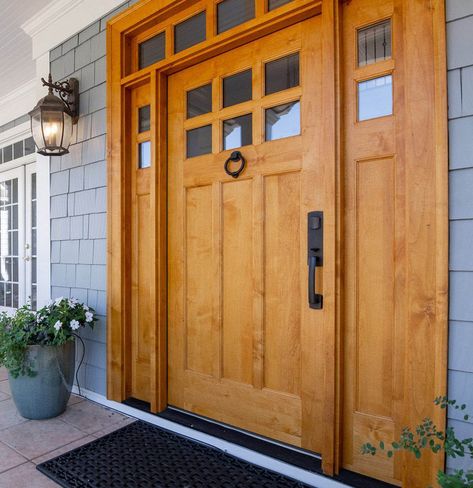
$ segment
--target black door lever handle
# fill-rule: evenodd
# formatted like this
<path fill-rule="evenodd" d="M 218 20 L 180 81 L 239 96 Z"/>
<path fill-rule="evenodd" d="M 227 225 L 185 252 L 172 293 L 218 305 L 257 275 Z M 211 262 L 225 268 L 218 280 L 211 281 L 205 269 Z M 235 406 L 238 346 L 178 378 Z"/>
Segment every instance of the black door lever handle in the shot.
<path fill-rule="evenodd" d="M 323 266 L 323 212 L 310 212 L 308 215 L 308 300 L 310 308 L 315 309 L 323 309 L 323 295 L 316 293 L 316 268 Z"/>

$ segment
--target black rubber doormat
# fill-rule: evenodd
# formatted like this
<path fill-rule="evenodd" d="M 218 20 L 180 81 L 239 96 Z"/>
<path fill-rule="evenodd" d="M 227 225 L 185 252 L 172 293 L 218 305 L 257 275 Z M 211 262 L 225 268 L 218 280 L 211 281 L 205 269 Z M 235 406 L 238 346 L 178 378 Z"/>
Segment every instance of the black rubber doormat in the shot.
<path fill-rule="evenodd" d="M 251 464 L 208 446 L 141 421 L 136 421 L 106 436 L 39 465 L 37 469 L 60 485 L 66 488 L 301 488 L 306 485 L 263 468 Z"/>

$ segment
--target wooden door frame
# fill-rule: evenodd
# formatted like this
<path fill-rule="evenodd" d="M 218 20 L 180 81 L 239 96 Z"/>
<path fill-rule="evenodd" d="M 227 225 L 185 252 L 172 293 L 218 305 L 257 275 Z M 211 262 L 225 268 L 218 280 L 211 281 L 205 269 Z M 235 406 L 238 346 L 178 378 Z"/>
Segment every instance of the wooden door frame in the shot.
<path fill-rule="evenodd" d="M 326 164 L 325 183 L 326 195 L 333 197 L 330 205 L 325 208 L 325 243 L 324 300 L 326 317 L 324 324 L 326 343 L 323 351 L 326 367 L 323 373 L 324 403 L 324 449 L 322 455 L 324 472 L 329 475 L 338 472 L 340 464 L 340 436 L 342 368 L 341 336 L 343 319 L 341 309 L 343 278 L 341 245 L 343 234 L 341 212 L 343 199 L 341 147 L 343 143 L 340 62 L 340 19 L 343 3 L 357 0 L 297 0 L 178 54 L 173 55 L 169 45 L 166 59 L 139 71 L 132 72 L 136 57 L 129 55 L 138 38 L 164 20 L 196 5 L 208 4 L 212 18 L 217 0 L 142 0 L 114 18 L 107 24 L 107 134 L 108 184 L 108 267 L 107 398 L 120 402 L 126 399 L 127 369 L 129 336 L 126 325 L 130 317 L 129 290 L 130 285 L 127 226 L 130 217 L 127 205 L 129 200 L 128 175 L 129 147 L 124 142 L 128 129 L 129 90 L 143 82 L 150 82 L 152 107 L 160 106 L 159 119 L 151 110 L 152 161 L 162 162 L 151 166 L 151 207 L 157 209 L 150 224 L 156 239 L 154 250 L 155 261 L 152 271 L 151 294 L 155 297 L 152 312 L 156 326 L 151 333 L 152 351 L 151 410 L 157 412 L 167 407 L 167 183 L 166 157 L 167 118 L 166 109 L 167 76 L 183 69 L 317 14 L 322 16 L 323 84 L 323 146 L 320 153 Z M 424 63 L 431 63 L 434 74 L 430 100 L 434 107 L 435 135 L 429 146 L 435 148 L 435 161 L 421 161 L 421 170 L 433 178 L 436 185 L 431 191 L 434 210 L 428 216 L 413 210 L 411 222 L 413 228 L 434 224 L 435 245 L 426 241 L 432 235 L 422 235 L 420 245 L 434 247 L 434 268 L 426 270 L 425 263 L 410 261 L 410 274 L 435 283 L 430 298 L 431 306 L 410 314 L 410 323 L 426 337 L 433 326 L 439 333 L 430 336 L 429 345 L 434 352 L 431 360 L 410 370 L 405 380 L 406 408 L 419 409 L 409 394 L 416 386 L 416 374 L 433 370 L 433 381 L 421 387 L 422 391 L 436 395 L 446 391 L 446 371 L 448 292 L 448 181 L 445 16 L 443 0 L 431 0 L 429 10 L 407 0 L 394 0 L 395 7 L 402 15 L 407 27 L 403 41 L 403 53 L 417 52 L 418 42 L 415 32 L 421 16 L 424 33 L 433 47 L 432 56 Z M 420 79 L 411 72 L 408 56 L 403 56 L 401 62 L 406 73 L 406 101 L 412 101 Z M 410 135 L 422 129 L 422 118 L 413 118 L 406 121 Z M 434 472 L 443 462 L 429 457 L 427 471 Z M 427 409 L 441 427 L 446 420 L 432 409 Z M 257 14 L 264 12 L 264 0 L 256 0 Z M 422 290 L 415 290 L 413 281 L 413 301 L 421 300 Z M 412 470 L 410 460 L 406 458 L 405 471 Z M 212 29 L 212 19 L 208 20 L 207 26 Z M 415 144 L 412 136 L 408 142 Z M 408 147 L 406 152 L 414 156 Z"/>

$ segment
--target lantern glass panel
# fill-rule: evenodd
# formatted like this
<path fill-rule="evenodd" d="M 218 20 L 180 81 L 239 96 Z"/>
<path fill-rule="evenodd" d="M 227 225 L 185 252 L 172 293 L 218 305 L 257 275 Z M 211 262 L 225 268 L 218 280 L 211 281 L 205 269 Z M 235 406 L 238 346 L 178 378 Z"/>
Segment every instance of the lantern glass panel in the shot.
<path fill-rule="evenodd" d="M 31 126 L 32 128 L 32 134 L 37 147 L 40 148 L 45 148 L 45 142 L 43 136 L 41 120 L 41 111 L 37 110 L 32 116 L 32 122 Z"/>
<path fill-rule="evenodd" d="M 46 148 L 57 148 L 61 146 L 63 130 L 64 126 L 63 115 L 63 111 L 53 111 L 43 110 L 42 115 L 42 130 Z"/>

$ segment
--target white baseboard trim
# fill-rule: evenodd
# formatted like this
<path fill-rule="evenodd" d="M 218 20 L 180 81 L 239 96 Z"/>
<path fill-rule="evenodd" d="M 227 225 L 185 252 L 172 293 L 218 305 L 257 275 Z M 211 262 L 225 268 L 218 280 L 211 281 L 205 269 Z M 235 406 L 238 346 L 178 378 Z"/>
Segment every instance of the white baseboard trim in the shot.
<path fill-rule="evenodd" d="M 218 438 L 195 430 L 128 406 L 120 403 L 109 400 L 104 396 L 88 390 L 81 388 L 82 395 L 89 400 L 110 408 L 124 414 L 150 423 L 176 433 L 221 450 L 231 455 L 267 469 L 277 472 L 302 482 L 310 486 L 318 488 L 347 488 L 347 485 L 341 483 L 331 479 L 291 465 L 270 457 Z M 74 385 L 73 392 L 78 395 L 78 389 Z"/>

